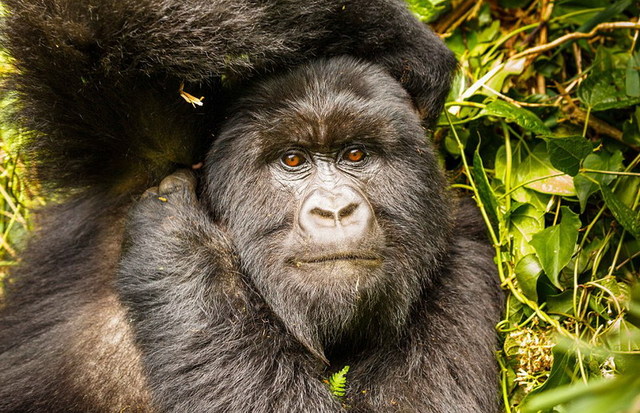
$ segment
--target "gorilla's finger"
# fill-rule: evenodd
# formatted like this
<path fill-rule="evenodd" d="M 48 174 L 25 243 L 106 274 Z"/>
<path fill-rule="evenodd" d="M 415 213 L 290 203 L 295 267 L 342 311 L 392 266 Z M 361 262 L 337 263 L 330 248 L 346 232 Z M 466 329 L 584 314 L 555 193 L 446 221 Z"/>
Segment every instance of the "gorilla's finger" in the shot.
<path fill-rule="evenodd" d="M 170 193 L 182 188 L 186 189 L 190 191 L 195 191 L 196 185 L 196 179 L 194 174 L 190 171 L 186 169 L 181 169 L 166 177 L 160 182 L 159 187 L 159 194 L 165 194 Z"/>

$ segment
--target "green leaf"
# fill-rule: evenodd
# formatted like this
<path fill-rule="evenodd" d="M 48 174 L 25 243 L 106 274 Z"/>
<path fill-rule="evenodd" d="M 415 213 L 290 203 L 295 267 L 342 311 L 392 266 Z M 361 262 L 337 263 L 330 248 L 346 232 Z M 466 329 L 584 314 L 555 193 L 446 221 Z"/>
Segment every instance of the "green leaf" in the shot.
<path fill-rule="evenodd" d="M 599 189 L 599 185 L 606 185 L 613 181 L 616 177 L 615 175 L 594 173 L 581 173 L 573 178 L 575 188 L 581 207 L 581 213 L 585 210 L 588 198 Z M 616 151 L 612 154 L 607 152 L 592 153 L 583 160 L 583 168 L 588 169 L 606 171 L 620 171 L 623 167 L 623 156 L 620 151 Z"/>
<path fill-rule="evenodd" d="M 537 281 L 539 276 L 543 270 L 539 262 L 534 254 L 530 254 L 520 259 L 515 268 L 515 275 L 521 289 L 526 297 L 534 301 L 538 301 L 537 286 Z"/>
<path fill-rule="evenodd" d="M 591 144 L 581 136 L 571 136 L 560 138 L 545 138 L 550 159 L 552 165 L 559 170 L 571 176 L 575 176 L 578 174 L 581 162 L 592 152 L 593 148 Z"/>
<path fill-rule="evenodd" d="M 640 97 L 640 53 L 632 54 L 627 62 L 625 83 L 626 89 L 626 94 L 631 97 Z"/>
<path fill-rule="evenodd" d="M 616 219 L 629 233 L 637 239 L 640 239 L 640 213 L 636 212 L 620 201 L 605 184 L 600 186 L 600 187 L 605 203 Z"/>
<path fill-rule="evenodd" d="M 640 97 L 632 96 L 627 95 L 626 78 L 626 70 L 622 69 L 613 70 L 593 73 L 582 82 L 577 93 L 579 100 L 594 111 L 625 108 L 640 103 Z"/>
<path fill-rule="evenodd" d="M 525 187 L 542 193 L 565 196 L 572 196 L 576 194 L 573 180 L 569 175 L 563 174 L 559 171 L 551 166 L 549 159 L 549 155 L 544 144 L 536 146 L 533 152 L 515 167 L 516 171 L 514 184 L 518 185 L 523 183 Z M 541 179 L 545 177 L 549 178 Z"/>
<path fill-rule="evenodd" d="M 528 110 L 521 108 L 502 100 L 494 100 L 485 107 L 480 113 L 480 115 L 488 115 L 503 118 L 508 122 L 513 122 L 525 130 L 541 135 L 548 135 L 551 133 L 548 127 L 533 113 Z"/>
<path fill-rule="evenodd" d="M 346 375 L 348 372 L 350 367 L 347 365 L 342 369 L 331 376 L 328 380 L 329 389 L 332 394 L 336 397 L 344 397 L 346 393 L 346 389 L 347 381 Z"/>
<path fill-rule="evenodd" d="M 559 294 L 551 295 L 546 296 L 547 302 L 547 312 L 550 314 L 573 314 L 573 293 L 571 290 L 567 290 Z"/>
<path fill-rule="evenodd" d="M 567 207 L 561 207 L 562 217 L 560 224 L 547 228 L 532 237 L 531 244 L 534 248 L 541 265 L 550 281 L 558 288 L 562 290 L 564 288 L 559 281 L 558 276 L 560 272 L 569 262 L 573 254 L 578 236 L 578 231 L 581 225 L 578 215 L 574 213 Z"/>
<path fill-rule="evenodd" d="M 478 151 L 479 149 L 479 144 L 478 147 L 474 153 L 473 161 L 472 176 L 476 184 L 478 190 L 478 194 L 492 226 L 496 234 L 498 233 L 498 206 L 494 192 L 490 185 L 489 181 L 486 175 L 482 161 Z"/>
<path fill-rule="evenodd" d="M 520 258 L 536 252 L 530 244 L 532 236 L 544 229 L 544 213 L 529 203 L 515 204 L 507 218 L 509 226 L 509 234 L 512 238 L 513 251 L 516 258 Z"/>
<path fill-rule="evenodd" d="M 405 0 L 410 11 L 414 13 L 422 22 L 431 23 L 444 13 L 448 8 L 450 4 L 450 0 Z"/>

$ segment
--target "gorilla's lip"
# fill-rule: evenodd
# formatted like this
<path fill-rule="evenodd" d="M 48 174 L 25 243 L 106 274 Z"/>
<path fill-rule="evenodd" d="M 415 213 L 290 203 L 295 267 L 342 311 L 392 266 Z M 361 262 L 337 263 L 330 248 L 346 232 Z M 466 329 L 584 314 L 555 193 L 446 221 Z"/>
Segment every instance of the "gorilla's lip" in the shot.
<path fill-rule="evenodd" d="M 302 264 L 312 264 L 342 261 L 359 262 L 370 265 L 378 265 L 382 262 L 382 258 L 378 255 L 373 253 L 346 252 L 344 253 L 338 253 L 308 257 L 293 257 L 288 260 L 290 264 L 298 266 Z"/>

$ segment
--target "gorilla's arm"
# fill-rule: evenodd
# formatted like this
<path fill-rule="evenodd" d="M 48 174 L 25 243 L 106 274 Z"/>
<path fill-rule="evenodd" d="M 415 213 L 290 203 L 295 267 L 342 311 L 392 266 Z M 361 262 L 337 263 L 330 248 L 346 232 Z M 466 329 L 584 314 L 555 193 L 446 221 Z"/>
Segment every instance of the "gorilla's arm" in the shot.
<path fill-rule="evenodd" d="M 118 290 L 128 310 L 136 341 L 140 348 L 154 402 L 161 411 L 288 412 L 312 411 L 317 412 L 337 412 L 343 410 L 320 381 L 321 362 L 310 357 L 279 326 L 275 325 L 264 306 L 243 282 L 235 263 L 232 248 L 223 232 L 213 223 L 196 201 L 193 177 L 184 171 L 167 177 L 156 191 L 151 189 L 143 200 L 134 207 L 128 224 L 124 251 L 119 271 Z"/>
<path fill-rule="evenodd" d="M 179 165 L 190 165 L 202 160 L 203 147 L 218 124 L 218 117 L 228 103 L 222 83 L 236 85 L 264 73 L 290 67 L 321 56 L 348 55 L 383 64 L 407 89 L 428 122 L 432 122 L 441 110 L 455 64 L 453 55 L 425 25 L 416 20 L 406 8 L 403 0 L 341 0 L 267 1 L 231 0 L 5 0 L 3 43 L 18 70 L 12 72 L 8 83 L 22 103 L 15 113 L 22 126 L 34 132 L 25 146 L 45 187 L 62 188 L 88 188 L 122 194 L 134 192 L 172 171 Z M 184 90 L 204 99 L 204 107 L 195 109 L 181 99 L 178 91 L 182 82 L 186 83 Z"/>

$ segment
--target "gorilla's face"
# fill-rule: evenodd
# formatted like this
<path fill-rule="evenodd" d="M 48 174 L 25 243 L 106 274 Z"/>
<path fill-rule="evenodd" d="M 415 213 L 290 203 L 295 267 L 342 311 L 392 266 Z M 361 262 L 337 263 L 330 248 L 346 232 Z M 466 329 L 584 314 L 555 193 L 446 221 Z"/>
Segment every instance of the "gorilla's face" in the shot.
<path fill-rule="evenodd" d="M 236 246 L 244 271 L 266 302 L 296 337 L 320 358 L 330 347 L 383 340 L 401 331 L 412 304 L 437 274 L 450 228 L 450 209 L 443 191 L 444 180 L 409 99 L 398 83 L 378 68 L 345 59 L 336 59 L 308 66 L 260 85 L 241 104 L 213 146 L 207 161 L 207 196 L 216 217 L 229 233 Z"/>

